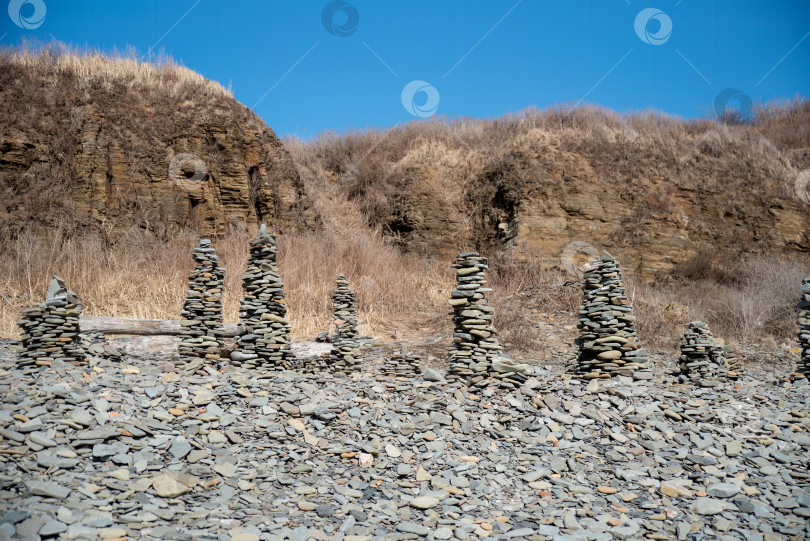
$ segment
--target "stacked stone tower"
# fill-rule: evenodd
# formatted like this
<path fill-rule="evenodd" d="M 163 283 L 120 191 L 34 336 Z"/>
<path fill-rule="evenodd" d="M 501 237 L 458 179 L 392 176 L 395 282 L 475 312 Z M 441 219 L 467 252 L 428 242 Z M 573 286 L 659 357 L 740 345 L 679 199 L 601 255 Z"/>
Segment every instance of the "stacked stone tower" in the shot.
<path fill-rule="evenodd" d="M 291 367 L 292 356 L 290 350 L 290 329 L 285 301 L 284 285 L 276 265 L 277 255 L 276 239 L 262 224 L 258 236 L 251 241 L 248 267 L 242 277 L 244 296 L 241 302 L 239 316 L 242 324 L 238 330 L 237 347 L 229 356 L 233 362 L 249 368 L 287 369 Z"/>
<path fill-rule="evenodd" d="M 17 323 L 22 332 L 20 339 L 22 344 L 23 350 L 18 360 L 18 365 L 23 368 L 37 366 L 48 366 L 54 361 L 82 361 L 86 355 L 80 339 L 79 318 L 82 311 L 82 305 L 76 294 L 66 288 L 64 280 L 57 276 L 53 276 L 50 282 L 45 302 L 22 311 L 22 320 Z"/>
<path fill-rule="evenodd" d="M 727 366 L 722 350 L 717 344 L 707 324 L 700 321 L 694 321 L 687 324 L 687 328 L 680 345 L 681 354 L 679 358 L 678 365 L 680 372 L 678 376 L 680 381 L 697 383 L 701 381 L 725 380 L 727 376 Z"/>
<path fill-rule="evenodd" d="M 192 254 L 196 265 L 190 274 L 187 295 L 181 315 L 184 320 L 181 324 L 183 328 L 181 342 L 179 346 L 180 366 L 198 366 L 204 364 L 216 364 L 220 358 L 222 322 L 222 292 L 225 269 L 219 266 L 219 260 L 209 239 L 202 239 Z"/>
<path fill-rule="evenodd" d="M 488 305 L 485 293 L 492 291 L 486 287 L 484 271 L 488 269 L 487 260 L 476 252 L 461 253 L 454 259 L 452 265 L 456 272 L 456 287 L 451 293 L 450 304 L 452 308 L 454 326 L 453 343 L 449 348 L 447 361 L 449 365 L 447 380 L 462 380 L 468 385 L 473 385 L 484 379 L 489 373 L 493 360 L 497 358 L 502 348 L 497 337 L 497 331 L 494 325 L 494 307 Z"/>
<path fill-rule="evenodd" d="M 336 278 L 336 287 L 333 297 L 334 321 L 336 328 L 335 337 L 333 341 L 334 350 L 332 355 L 330 368 L 332 372 L 346 374 L 360 370 L 360 360 L 358 352 L 359 345 L 357 327 L 357 306 L 355 293 L 349 288 L 349 282 L 345 276 L 341 275 Z"/>
<path fill-rule="evenodd" d="M 632 307 L 626 295 L 620 269 L 614 258 L 606 251 L 601 256 L 587 266 L 584 276 L 584 289 L 578 324 L 580 335 L 578 340 L 579 352 L 575 373 L 586 379 L 607 378 L 618 375 L 634 377 L 636 379 L 650 379 L 649 361 L 646 350 L 640 347 L 635 330 L 635 318 L 632 314 Z"/>
<path fill-rule="evenodd" d="M 803 279 L 800 289 L 801 293 L 801 298 L 798 304 L 798 328 L 799 326 L 798 340 L 801 350 L 799 360 L 793 377 L 797 379 L 806 378 L 810 378 L 810 277 Z"/>

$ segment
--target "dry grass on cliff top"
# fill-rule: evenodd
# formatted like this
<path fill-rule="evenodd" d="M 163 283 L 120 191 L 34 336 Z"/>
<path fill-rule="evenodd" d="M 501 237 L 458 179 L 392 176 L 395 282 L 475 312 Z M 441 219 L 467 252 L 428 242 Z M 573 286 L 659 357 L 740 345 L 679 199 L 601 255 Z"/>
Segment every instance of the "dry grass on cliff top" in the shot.
<path fill-rule="evenodd" d="M 13 65 L 24 67 L 33 76 L 47 77 L 56 74 L 64 74 L 76 82 L 77 88 L 89 90 L 93 84 L 100 84 L 108 87 L 115 81 L 131 88 L 140 87 L 161 87 L 171 94 L 186 86 L 191 86 L 211 92 L 216 95 L 233 97 L 230 90 L 190 69 L 175 62 L 173 58 L 163 53 L 153 54 L 146 58 L 133 48 L 128 48 L 123 51 L 114 50 L 110 53 L 56 42 L 46 43 L 35 41 L 27 41 L 16 47 L 0 47 L 0 66 Z"/>

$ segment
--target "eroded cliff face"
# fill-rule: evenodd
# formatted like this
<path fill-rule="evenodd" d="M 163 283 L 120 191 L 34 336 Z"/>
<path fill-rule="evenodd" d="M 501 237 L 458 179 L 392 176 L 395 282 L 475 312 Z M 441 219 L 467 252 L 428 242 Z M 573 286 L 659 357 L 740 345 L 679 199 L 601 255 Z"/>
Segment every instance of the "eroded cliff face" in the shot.
<path fill-rule="evenodd" d="M 492 221 L 499 219 L 499 240 L 525 252 L 542 254 L 554 260 L 560 257 L 566 246 L 573 242 L 588 243 L 598 252 L 605 249 L 621 257 L 624 266 L 645 277 L 669 273 L 701 251 L 712 250 L 720 257 L 734 258 L 741 253 L 764 253 L 805 257 L 810 250 L 810 217 L 807 204 L 789 190 L 797 172 L 765 141 L 726 142 L 720 155 L 713 156 L 706 136 L 695 136 L 692 147 L 659 149 L 660 159 L 647 159 L 630 168 L 616 167 L 587 152 L 578 153 L 560 148 L 559 141 L 547 133 L 534 129 L 513 145 L 514 164 L 506 176 L 498 181 L 506 195 L 493 199 Z M 762 152 L 773 152 L 772 160 L 763 159 Z M 774 196 L 780 186 L 784 188 L 782 197 Z M 510 201 L 509 205 L 499 205 L 499 199 Z"/>
<path fill-rule="evenodd" d="M 366 203 L 382 231 L 391 233 L 407 251 L 448 255 L 471 247 L 492 252 L 503 248 L 545 257 L 551 264 L 559 264 L 567 246 L 589 246 L 591 257 L 607 248 L 635 275 L 649 278 L 670 272 L 700 253 L 710 253 L 718 260 L 736 261 L 740 254 L 769 254 L 788 257 L 806 257 L 810 251 L 810 215 L 807 203 L 795 192 L 794 182 L 803 165 L 790 159 L 802 152 L 780 150 L 753 127 L 729 127 L 711 122 L 688 123 L 674 119 L 639 121 L 635 127 L 615 114 L 591 114 L 590 121 L 570 128 L 525 128 L 519 124 L 508 131 L 494 124 L 461 128 L 451 137 L 433 127 L 425 127 L 426 136 L 414 136 L 414 129 L 386 134 L 386 147 L 401 148 L 400 154 L 380 159 L 391 164 L 383 183 L 361 178 L 354 183 L 365 191 L 351 196 Z M 319 169 L 310 166 L 300 168 L 306 178 Z"/>
<path fill-rule="evenodd" d="M 0 106 L 5 112 L 0 131 L 0 224 L 7 232 L 26 222 L 39 227 L 88 227 L 111 233 L 134 225 L 161 232 L 178 227 L 194 227 L 203 235 L 219 234 L 229 225 L 250 226 L 264 221 L 279 231 L 316 228 L 319 224 L 292 160 L 272 130 L 225 91 L 195 74 L 143 82 L 120 77 L 91 77 L 57 66 L 45 70 L 23 65 L 7 58 L 0 60 Z"/>

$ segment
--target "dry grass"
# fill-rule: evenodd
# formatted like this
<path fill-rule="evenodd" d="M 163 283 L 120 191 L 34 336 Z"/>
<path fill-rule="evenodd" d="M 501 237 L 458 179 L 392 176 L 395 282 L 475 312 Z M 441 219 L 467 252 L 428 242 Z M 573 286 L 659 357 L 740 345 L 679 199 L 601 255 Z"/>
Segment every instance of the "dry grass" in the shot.
<path fill-rule="evenodd" d="M 447 260 L 415 257 L 383 242 L 380 237 L 361 231 L 344 236 L 331 232 L 279 236 L 279 265 L 285 281 L 294 337 L 309 340 L 319 332 L 330 330 L 332 293 L 336 274 L 345 272 L 358 296 L 361 332 L 381 339 L 411 339 L 440 332 L 447 337 L 452 327 L 446 302 L 455 277 Z M 35 237 L 28 228 L 5 250 L 0 265 L 0 337 L 16 337 L 19 311 L 43 299 L 50 274 L 60 274 L 81 297 L 87 315 L 178 319 L 183 301 L 187 277 L 193 263 L 189 255 L 198 239 L 192 231 L 179 231 L 168 240 L 161 240 L 133 228 L 111 245 L 98 237 L 69 238 L 55 230 L 45 239 Z M 806 266 L 762 257 L 742 260 L 719 280 L 679 278 L 666 285 L 628 281 L 628 294 L 635 307 L 641 339 L 650 346 L 674 350 L 685 322 L 697 318 L 708 322 L 716 335 L 734 342 L 750 343 L 768 338 L 791 342 L 795 334 L 795 303 Z M 514 352 L 542 355 L 550 345 L 537 326 L 541 313 L 563 325 L 573 325 L 580 297 L 579 288 L 563 286 L 571 277 L 539 257 L 526 259 L 504 253 L 491 257 L 489 278 L 501 340 Z M 236 322 L 241 291 L 240 277 L 247 263 L 249 232 L 233 229 L 215 240 L 215 247 L 227 271 L 223 297 L 225 321 Z"/>
<path fill-rule="evenodd" d="M 382 242 L 379 237 L 359 231 L 345 237 L 331 232 L 279 236 L 279 264 L 286 286 L 294 336 L 302 339 L 330 329 L 334 277 L 339 273 L 347 274 L 358 297 L 361 332 L 380 338 L 415 338 L 421 335 L 452 331 L 447 302 L 455 274 L 447 261 L 414 257 Z M 112 245 L 97 237 L 66 237 L 56 229 L 45 239 L 37 237 L 27 228 L 8 249 L 0 270 L 0 337 L 16 337 L 19 311 L 43 299 L 50 275 L 60 274 L 83 301 L 85 315 L 178 319 L 184 298 L 187 277 L 193 264 L 190 254 L 198 239 L 192 231 L 180 231 L 164 242 L 133 227 Z M 528 261 L 501 254 L 491 260 L 490 285 L 495 289 L 492 300 L 501 316 L 497 322 L 504 342 L 522 351 L 540 350 L 544 344 L 535 327 L 538 313 L 574 309 L 578 300 L 573 293 L 559 294 L 566 275 L 550 269 L 540 259 Z M 240 277 L 247 264 L 249 234 L 243 230 L 233 229 L 213 242 L 227 273 L 223 296 L 224 320 L 236 323 L 241 292 Z"/>
<path fill-rule="evenodd" d="M 231 92 L 220 84 L 208 79 L 188 68 L 177 64 L 170 56 L 160 53 L 145 59 L 133 48 L 109 53 L 55 42 L 47 43 L 28 41 L 17 47 L 0 48 L 0 64 L 10 64 L 22 67 L 35 76 L 65 76 L 75 81 L 77 89 L 90 90 L 95 84 L 110 90 L 118 83 L 130 88 L 157 87 L 163 88 L 171 95 L 178 95 L 186 86 L 221 96 L 232 96 Z"/>
<path fill-rule="evenodd" d="M 16 324 L 20 310 L 43 300 L 51 274 L 60 274 L 83 301 L 85 314 L 149 318 L 178 319 L 183 303 L 188 275 L 193 265 L 190 254 L 198 239 L 192 231 L 180 231 L 167 241 L 161 241 L 133 227 L 111 246 L 98 237 L 63 237 L 57 229 L 42 240 L 25 229 L 5 254 L 0 275 L 0 336 L 13 337 L 18 334 Z M 328 330 L 331 320 L 331 296 L 336 275 L 342 272 L 348 276 L 363 308 L 359 315 L 362 331 L 369 333 L 405 331 L 418 319 L 434 319 L 449 294 L 449 282 L 443 279 L 451 275 L 449 267 L 430 260 L 416 261 L 363 235 L 343 240 L 329 234 L 284 235 L 279 238 L 279 263 L 286 286 L 294 336 L 311 339 L 318 332 Z M 246 231 L 233 229 L 213 242 L 227 273 L 223 295 L 224 320 L 236 323 L 241 290 L 241 276 L 247 264 L 249 235 Z"/>

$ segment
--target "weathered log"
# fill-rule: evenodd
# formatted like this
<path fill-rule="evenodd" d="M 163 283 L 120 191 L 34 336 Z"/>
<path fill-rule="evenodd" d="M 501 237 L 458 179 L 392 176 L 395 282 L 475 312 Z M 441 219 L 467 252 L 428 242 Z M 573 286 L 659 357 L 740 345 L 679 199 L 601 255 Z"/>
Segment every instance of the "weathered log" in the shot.
<path fill-rule="evenodd" d="M 89 332 L 100 331 L 106 334 L 115 335 L 137 335 L 141 336 L 152 335 L 180 335 L 183 327 L 180 320 L 144 319 L 112 317 L 81 316 L 79 322 L 81 332 Z M 237 325 L 232 323 L 225 323 L 220 334 L 226 337 L 235 337 Z"/>

